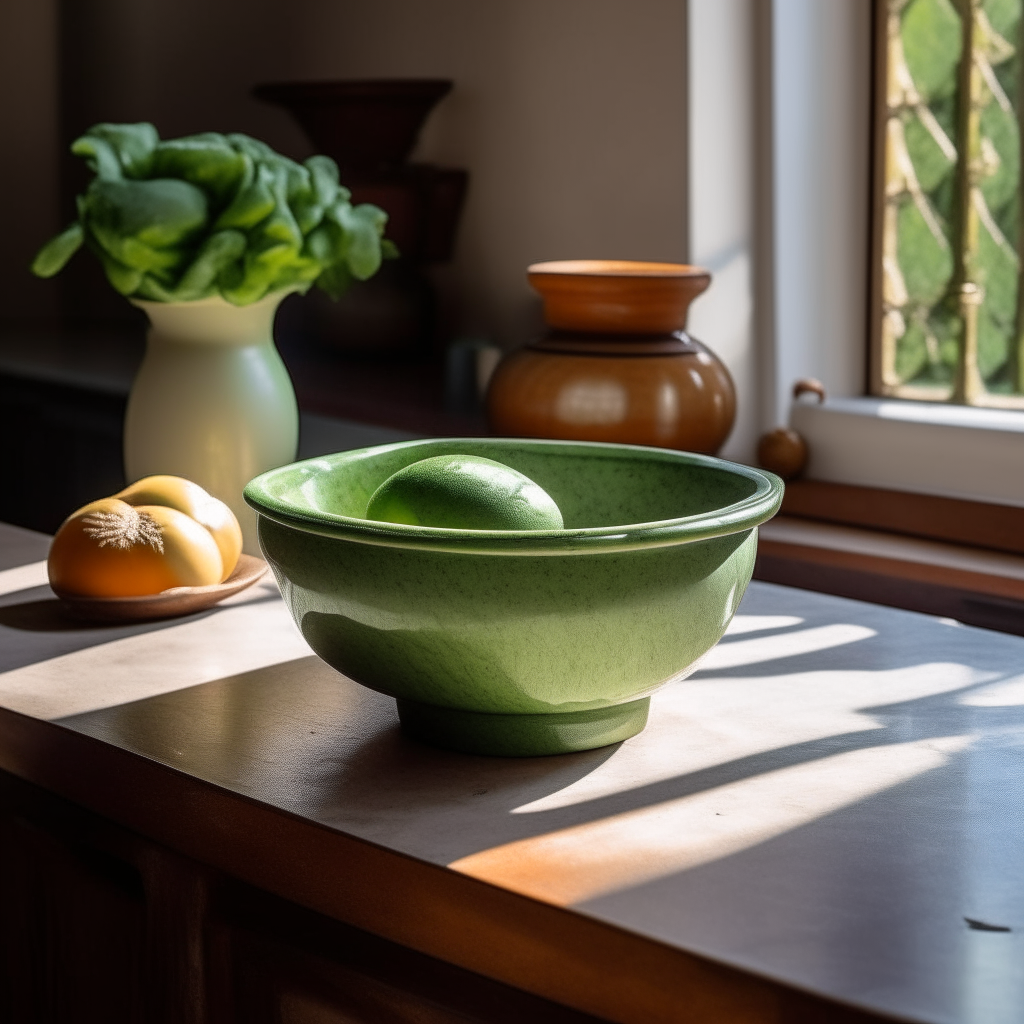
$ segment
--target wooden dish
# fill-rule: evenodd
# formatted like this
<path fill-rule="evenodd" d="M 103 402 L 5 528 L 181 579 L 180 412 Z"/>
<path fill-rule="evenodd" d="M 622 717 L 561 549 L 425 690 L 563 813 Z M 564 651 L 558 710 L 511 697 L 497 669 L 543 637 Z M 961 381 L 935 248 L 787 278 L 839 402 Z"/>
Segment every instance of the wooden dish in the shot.
<path fill-rule="evenodd" d="M 156 594 L 126 597 L 91 597 L 72 594 L 54 589 L 55 593 L 68 613 L 78 619 L 103 622 L 130 622 L 186 615 L 209 608 L 226 598 L 242 591 L 259 581 L 269 569 L 264 559 L 242 554 L 232 574 L 223 583 L 205 586 L 172 588 Z"/>

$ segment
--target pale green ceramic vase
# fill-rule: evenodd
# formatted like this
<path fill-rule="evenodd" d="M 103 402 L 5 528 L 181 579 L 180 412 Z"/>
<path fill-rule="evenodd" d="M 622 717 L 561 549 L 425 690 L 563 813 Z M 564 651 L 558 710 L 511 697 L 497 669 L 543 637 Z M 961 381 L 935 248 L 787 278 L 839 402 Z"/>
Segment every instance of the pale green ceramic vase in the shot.
<path fill-rule="evenodd" d="M 255 518 L 241 497 L 245 485 L 254 475 L 295 460 L 298 440 L 298 409 L 291 381 L 273 342 L 272 329 L 277 307 L 289 291 L 279 291 L 247 306 L 234 306 L 218 296 L 190 302 L 163 303 L 133 300 L 151 319 L 145 356 L 132 387 L 126 413 L 124 440 L 125 471 L 129 482 L 154 474 L 172 474 L 190 479 L 230 506 L 242 526 L 245 553 L 259 555 Z"/>
<path fill-rule="evenodd" d="M 756 527 L 776 513 L 782 498 L 782 482 L 769 473 L 707 457 L 659 448 L 543 440 L 463 439 L 404 442 L 301 462 L 251 480 L 244 497 L 258 515 L 259 540 L 297 625 L 315 652 L 333 667 L 366 686 L 397 698 L 402 727 L 410 734 L 441 746 L 469 752 L 511 756 L 550 754 L 598 747 L 625 739 L 644 729 L 650 693 L 671 680 L 682 679 L 722 636 L 751 578 L 756 550 Z M 533 479 L 557 501 L 565 521 L 564 530 L 509 532 L 464 531 L 388 524 L 362 518 L 370 495 L 390 474 L 422 458 L 451 453 L 478 455 L 504 463 Z"/>

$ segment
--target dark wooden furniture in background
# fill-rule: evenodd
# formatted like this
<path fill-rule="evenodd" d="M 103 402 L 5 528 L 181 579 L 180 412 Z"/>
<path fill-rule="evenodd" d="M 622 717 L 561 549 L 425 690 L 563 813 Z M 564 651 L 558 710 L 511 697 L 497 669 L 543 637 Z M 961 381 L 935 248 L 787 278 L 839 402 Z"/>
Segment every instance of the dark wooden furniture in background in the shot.
<path fill-rule="evenodd" d="M 389 79 L 289 82 L 257 85 L 252 92 L 259 99 L 286 107 L 300 125 L 316 151 L 334 159 L 354 204 L 371 203 L 388 212 L 386 237 L 397 246 L 398 258 L 386 260 L 376 274 L 335 302 L 314 288 L 293 310 L 295 327 L 327 350 L 418 354 L 439 351 L 447 337 L 434 280 L 426 270 L 430 264 L 444 264 L 453 257 L 459 219 L 469 183 L 468 171 L 409 161 L 423 124 L 436 104 L 453 89 L 451 80 Z"/>
<path fill-rule="evenodd" d="M 0 379 L 0 520 L 52 534 L 66 515 L 95 497 L 115 493 L 125 486 L 121 446 L 126 395 L 86 390 L 78 386 L 4 373 Z"/>
<path fill-rule="evenodd" d="M 142 335 L 115 333 L 6 335 L 0 341 L 0 520 L 52 534 L 68 513 L 99 496 L 114 493 L 125 486 L 122 459 L 122 428 L 128 392 L 143 353 Z M 301 411 L 431 436 L 476 436 L 486 431 L 482 414 L 452 410 L 444 362 L 439 358 L 376 360 L 349 357 L 308 346 L 300 338 L 286 337 L 278 344 L 294 383 Z"/>
<path fill-rule="evenodd" d="M 322 415 L 409 431 L 427 436 L 477 436 L 488 433 L 483 414 L 452 410 L 444 359 L 438 356 L 416 360 L 379 360 L 352 358 L 312 348 L 293 338 L 283 338 L 278 346 L 294 383 L 301 410 Z"/>

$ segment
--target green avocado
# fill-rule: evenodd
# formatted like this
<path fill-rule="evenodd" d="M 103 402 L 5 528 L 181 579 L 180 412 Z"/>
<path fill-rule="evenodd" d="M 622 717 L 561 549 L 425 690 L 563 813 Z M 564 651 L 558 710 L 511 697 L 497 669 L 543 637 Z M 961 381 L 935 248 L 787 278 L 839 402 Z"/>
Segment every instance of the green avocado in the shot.
<path fill-rule="evenodd" d="M 366 519 L 397 524 L 455 529 L 497 531 L 553 530 L 563 528 L 562 514 L 554 501 L 541 487 L 524 475 L 496 461 L 469 455 L 443 455 L 422 460 L 400 470 L 383 482 L 370 498 L 366 512 Z"/>

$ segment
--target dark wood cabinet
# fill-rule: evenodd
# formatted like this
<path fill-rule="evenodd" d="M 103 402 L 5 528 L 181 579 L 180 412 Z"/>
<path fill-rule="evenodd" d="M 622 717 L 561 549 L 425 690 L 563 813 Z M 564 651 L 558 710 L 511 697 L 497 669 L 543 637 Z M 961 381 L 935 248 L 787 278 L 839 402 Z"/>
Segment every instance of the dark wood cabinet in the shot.
<path fill-rule="evenodd" d="M 0 773 L 0 904 L 3 908 L 0 942 L 0 1018 L 8 1024 L 333 1024 L 464 1024 L 472 1022 L 578 1024 L 595 1019 L 400 946 L 257 889 L 164 848 L 5 773 Z"/>
<path fill-rule="evenodd" d="M 112 494 L 126 486 L 122 460 L 122 430 L 130 385 L 144 350 L 142 337 L 114 332 L 108 334 L 0 335 L 0 521 L 51 534 L 71 511 L 100 496 Z M 481 413 L 475 406 L 474 381 L 451 378 L 442 359 L 349 358 L 278 331 L 279 347 L 293 381 L 301 412 L 356 426 L 356 431 L 381 428 L 426 435 L 473 436 L 487 431 Z M 357 435 L 352 446 L 373 442 Z"/>
<path fill-rule="evenodd" d="M 122 458 L 122 429 L 126 400 L 124 396 L 0 373 L 0 467 L 4 476 L 0 491 L 0 520 L 45 533 L 53 533 L 68 513 L 100 495 L 113 494 L 125 486 Z"/>

